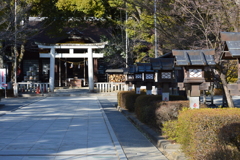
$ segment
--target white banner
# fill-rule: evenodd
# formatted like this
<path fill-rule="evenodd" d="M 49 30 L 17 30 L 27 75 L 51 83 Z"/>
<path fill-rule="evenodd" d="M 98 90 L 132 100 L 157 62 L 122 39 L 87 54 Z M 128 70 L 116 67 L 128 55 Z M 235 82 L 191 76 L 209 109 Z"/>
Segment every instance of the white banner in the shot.
<path fill-rule="evenodd" d="M 200 105 L 199 101 L 199 97 L 191 97 L 189 98 L 190 102 L 190 108 L 193 109 L 199 109 L 200 108 L 199 105 Z"/>
<path fill-rule="evenodd" d="M 0 89 L 5 89 L 6 85 L 6 69 L 0 69 Z"/>

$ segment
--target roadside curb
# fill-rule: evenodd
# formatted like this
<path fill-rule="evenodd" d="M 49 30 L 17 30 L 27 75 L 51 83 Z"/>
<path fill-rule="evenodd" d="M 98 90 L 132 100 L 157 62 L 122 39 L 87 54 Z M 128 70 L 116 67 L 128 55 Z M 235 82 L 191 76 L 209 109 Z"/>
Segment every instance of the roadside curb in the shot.
<path fill-rule="evenodd" d="M 181 146 L 180 144 L 172 143 L 164 137 L 163 136 L 159 136 L 157 133 L 147 126 L 138 120 L 134 114 L 129 112 L 125 109 L 122 108 L 118 106 L 116 106 L 117 110 L 120 112 L 135 125 L 148 137 L 155 147 L 156 147 L 170 160 L 187 160 L 187 159 L 184 154 L 184 153 L 181 152 Z"/>

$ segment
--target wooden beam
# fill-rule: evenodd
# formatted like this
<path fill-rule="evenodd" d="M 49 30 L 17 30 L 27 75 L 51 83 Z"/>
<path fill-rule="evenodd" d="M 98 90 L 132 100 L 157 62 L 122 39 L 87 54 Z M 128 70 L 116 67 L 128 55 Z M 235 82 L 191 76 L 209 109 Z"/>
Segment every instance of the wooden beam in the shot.
<path fill-rule="evenodd" d="M 72 54 L 64 53 L 57 53 L 55 56 L 55 58 L 88 58 L 88 53 L 76 53 Z M 104 54 L 102 53 L 93 53 L 93 58 L 103 58 Z M 40 58 L 50 58 L 50 54 L 48 53 L 40 53 Z"/>
<path fill-rule="evenodd" d="M 108 42 L 104 42 L 102 43 L 97 43 L 81 44 L 66 44 L 68 43 L 60 44 L 51 44 L 39 43 L 35 43 L 37 44 L 39 48 L 46 48 L 51 49 L 49 48 L 62 49 L 86 49 L 91 48 L 93 49 L 104 48 L 107 43 Z"/>

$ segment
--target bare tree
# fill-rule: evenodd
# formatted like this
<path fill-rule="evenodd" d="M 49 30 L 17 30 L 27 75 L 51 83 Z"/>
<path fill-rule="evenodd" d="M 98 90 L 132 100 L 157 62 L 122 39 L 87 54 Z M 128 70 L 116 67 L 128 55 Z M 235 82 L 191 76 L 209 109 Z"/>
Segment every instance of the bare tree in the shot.
<path fill-rule="evenodd" d="M 168 50 L 177 49 L 201 49 L 216 48 L 216 55 L 215 55 L 217 64 L 216 68 L 218 72 L 224 91 L 226 95 L 229 107 L 234 107 L 232 100 L 227 87 L 227 76 L 226 74 L 229 69 L 224 66 L 220 58 L 223 50 L 223 46 L 221 41 L 220 32 L 225 31 L 230 31 L 239 32 L 240 28 L 240 4 L 239 0 L 175 0 L 171 1 L 165 0 L 157 0 L 157 23 L 159 48 L 161 48 L 163 52 Z M 146 11 L 147 14 L 153 18 L 153 6 L 154 0 L 149 1 L 149 0 L 140 1 L 138 0 L 127 0 L 128 3 L 133 4 L 134 7 L 137 8 L 133 17 L 137 24 L 146 23 L 153 23 L 147 19 L 143 19 L 142 16 L 143 11 Z M 148 25 L 150 31 L 150 27 L 154 28 L 153 25 Z"/>
<path fill-rule="evenodd" d="M 211 1 L 207 0 L 194 0 L 196 1 L 188 0 L 175 0 L 175 13 L 177 10 L 178 14 L 182 14 L 182 16 L 185 20 L 184 22 L 187 27 L 192 30 L 196 38 L 195 41 L 196 46 L 203 48 L 216 48 L 216 54 L 215 56 L 218 63 L 216 67 L 221 80 L 222 84 L 227 100 L 228 106 L 230 107 L 234 107 L 234 105 L 228 90 L 227 84 L 227 80 L 226 69 L 228 70 L 230 68 L 223 68 L 222 62 L 220 58 L 223 50 L 220 38 L 220 31 L 233 31 L 238 32 L 240 29 L 240 6 L 236 2 L 238 1 L 232 0 L 215 0 Z M 196 48 L 193 45 L 192 48 Z"/>
<path fill-rule="evenodd" d="M 0 41 L 2 45 L 1 44 L 2 47 L 0 51 L 0 58 L 2 62 L 0 68 L 4 68 L 3 63 L 5 58 L 12 62 L 11 79 L 12 82 L 14 82 L 16 77 L 15 78 L 15 73 L 16 69 L 21 62 L 25 51 L 25 43 L 33 36 L 39 32 L 39 31 L 43 25 L 36 28 L 31 27 L 29 19 L 30 16 L 34 6 L 34 3 L 29 1 L 25 2 L 25 1 L 18 0 L 16 1 L 16 5 L 14 5 L 14 0 L 4 0 L 0 2 Z M 15 55 L 16 57 L 16 63 L 15 60 Z"/>

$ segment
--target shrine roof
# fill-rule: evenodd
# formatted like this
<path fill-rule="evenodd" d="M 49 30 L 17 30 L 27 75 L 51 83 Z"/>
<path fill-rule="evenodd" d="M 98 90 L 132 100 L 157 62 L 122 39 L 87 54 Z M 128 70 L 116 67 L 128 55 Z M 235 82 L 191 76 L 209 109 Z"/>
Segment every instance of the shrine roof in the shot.
<path fill-rule="evenodd" d="M 224 50 L 229 51 L 231 57 L 236 58 L 240 58 L 240 32 L 221 32 L 221 40 L 224 41 L 225 41 L 227 48 Z M 224 56 L 224 57 L 226 56 L 227 58 L 226 52 Z"/>
<path fill-rule="evenodd" d="M 136 73 L 136 65 L 129 65 L 131 66 L 127 66 L 129 67 L 124 69 L 124 74 L 132 74 Z"/>
<path fill-rule="evenodd" d="M 139 72 L 143 73 L 144 72 L 154 72 L 154 69 L 153 71 L 151 63 L 137 63 L 137 67 L 136 71 Z"/>
<path fill-rule="evenodd" d="M 188 66 L 193 65 L 200 66 L 215 65 L 216 63 L 214 59 L 215 50 L 213 49 L 210 49 L 206 50 L 172 50 L 172 52 L 176 59 L 176 65 L 179 66 Z"/>
<path fill-rule="evenodd" d="M 150 60 L 152 67 L 153 70 L 173 70 L 174 66 L 174 58 L 151 58 Z"/>
<path fill-rule="evenodd" d="M 240 32 L 222 32 L 220 33 L 221 37 L 221 41 L 240 41 Z"/>

